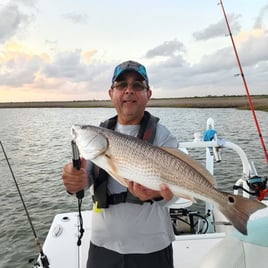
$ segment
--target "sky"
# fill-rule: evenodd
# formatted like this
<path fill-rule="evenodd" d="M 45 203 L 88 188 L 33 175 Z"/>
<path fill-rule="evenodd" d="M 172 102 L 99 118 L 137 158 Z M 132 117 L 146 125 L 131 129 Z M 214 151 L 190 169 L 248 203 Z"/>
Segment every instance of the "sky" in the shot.
<path fill-rule="evenodd" d="M 124 61 L 129 60 L 137 61 L 146 66 L 153 98 L 171 98 L 216 95 L 245 95 L 246 93 L 240 73 L 222 10 L 217 0 L 139 0 L 133 1 L 111 0 L 0 0 L 0 102 L 51 101 L 60 101 L 108 99 L 108 91 L 115 66 Z M 249 90 L 252 95 L 268 94 L 268 0 L 222 0 L 228 18 L 232 34 Z"/>

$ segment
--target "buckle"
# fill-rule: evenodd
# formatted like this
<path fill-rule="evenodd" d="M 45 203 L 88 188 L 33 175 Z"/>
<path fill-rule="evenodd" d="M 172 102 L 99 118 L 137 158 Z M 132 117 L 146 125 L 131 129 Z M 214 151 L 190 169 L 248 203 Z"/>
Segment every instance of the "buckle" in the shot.
<path fill-rule="evenodd" d="M 117 204 L 126 202 L 126 198 L 127 192 L 122 192 L 117 194 L 113 194 L 109 196 L 108 197 L 108 203 L 111 204 Z"/>

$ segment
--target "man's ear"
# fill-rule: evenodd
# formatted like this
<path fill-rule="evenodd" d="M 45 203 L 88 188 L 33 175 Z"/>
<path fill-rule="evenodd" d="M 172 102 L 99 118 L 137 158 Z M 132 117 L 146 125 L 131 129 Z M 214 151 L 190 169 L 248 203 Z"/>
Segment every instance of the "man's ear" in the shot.
<path fill-rule="evenodd" d="M 108 91 L 108 93 L 111 99 L 112 99 L 113 93 L 113 89 L 111 87 Z"/>
<path fill-rule="evenodd" d="M 152 92 L 150 88 L 149 90 L 148 88 L 147 93 L 148 100 L 151 98 L 152 94 Z"/>

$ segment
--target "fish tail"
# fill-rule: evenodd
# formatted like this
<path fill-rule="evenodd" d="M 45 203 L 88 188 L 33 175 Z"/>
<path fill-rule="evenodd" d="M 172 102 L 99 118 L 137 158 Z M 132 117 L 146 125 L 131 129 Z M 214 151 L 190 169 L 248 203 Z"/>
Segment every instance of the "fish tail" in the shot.
<path fill-rule="evenodd" d="M 247 235 L 247 222 L 251 214 L 258 210 L 266 207 L 266 205 L 254 199 L 245 198 L 241 196 L 227 193 L 225 193 L 227 197 L 228 201 L 227 200 L 228 204 L 222 204 L 220 207 L 221 212 L 227 217 L 236 229 L 240 232 L 245 235 Z"/>

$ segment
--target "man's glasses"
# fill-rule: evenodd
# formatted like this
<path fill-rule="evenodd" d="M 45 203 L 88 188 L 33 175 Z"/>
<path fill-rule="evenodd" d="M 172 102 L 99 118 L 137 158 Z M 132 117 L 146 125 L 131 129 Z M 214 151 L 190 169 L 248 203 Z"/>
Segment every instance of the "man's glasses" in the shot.
<path fill-rule="evenodd" d="M 120 91 L 126 90 L 130 85 L 133 90 L 134 91 L 141 91 L 145 89 L 146 88 L 147 90 L 147 88 L 142 82 L 138 81 L 134 81 L 133 83 L 129 83 L 126 81 L 119 81 L 121 82 L 117 82 L 111 87 L 114 88 L 115 88 Z"/>

